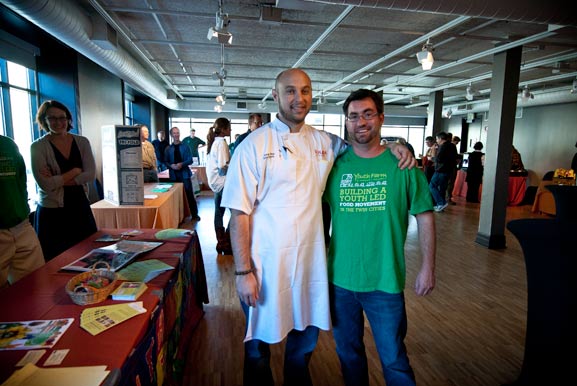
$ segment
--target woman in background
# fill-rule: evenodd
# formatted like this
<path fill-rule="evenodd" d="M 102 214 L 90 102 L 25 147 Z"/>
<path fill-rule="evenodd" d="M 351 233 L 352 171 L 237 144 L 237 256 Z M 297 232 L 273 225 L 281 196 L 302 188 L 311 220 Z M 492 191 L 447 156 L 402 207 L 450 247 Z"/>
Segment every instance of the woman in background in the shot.
<path fill-rule="evenodd" d="M 97 231 L 96 225 L 87 196 L 87 185 L 95 180 L 95 162 L 89 141 L 84 137 L 68 133 L 72 128 L 72 117 L 68 108 L 58 101 L 50 100 L 43 103 L 38 110 L 36 120 L 42 130 L 47 131 L 45 135 L 31 144 L 32 171 L 39 189 L 39 201 L 35 215 L 35 227 L 46 261 L 48 261 Z"/>
<path fill-rule="evenodd" d="M 216 249 L 219 254 L 222 253 L 228 255 L 232 254 L 229 229 L 224 227 L 223 220 L 225 208 L 221 207 L 222 193 L 224 187 L 226 175 L 230 158 L 230 152 L 225 137 L 231 135 L 231 126 L 230 121 L 226 118 L 218 118 L 210 129 L 207 138 L 207 167 L 206 167 L 209 186 L 214 193 L 215 212 L 214 217 L 214 224 L 217 240 L 217 244 Z"/>
<path fill-rule="evenodd" d="M 483 145 L 480 141 L 474 144 L 474 152 L 470 153 L 468 159 L 467 174 L 466 178 L 467 186 L 466 202 L 479 203 L 479 190 L 482 180 L 484 168 L 483 163 L 484 153 L 481 152 Z"/>

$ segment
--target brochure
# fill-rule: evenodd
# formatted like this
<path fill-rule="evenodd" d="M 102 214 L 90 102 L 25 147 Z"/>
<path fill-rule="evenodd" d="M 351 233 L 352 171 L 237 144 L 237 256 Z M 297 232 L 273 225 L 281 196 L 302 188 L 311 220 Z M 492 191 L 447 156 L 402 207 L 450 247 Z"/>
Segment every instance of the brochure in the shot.
<path fill-rule="evenodd" d="M 166 271 L 174 269 L 175 268 L 157 259 L 146 259 L 148 260 L 139 261 L 132 263 L 118 272 L 118 278 L 122 280 L 148 282 L 157 276 Z"/>
<path fill-rule="evenodd" d="M 122 240 L 117 243 L 105 247 L 94 249 L 75 261 L 63 267 L 61 269 L 79 271 L 90 271 L 96 263 L 96 268 L 107 268 L 106 264 L 102 263 L 107 263 L 111 271 L 116 271 L 127 264 L 140 254 L 147 252 L 161 245 L 163 242 L 154 242 L 140 241 Z"/>
<path fill-rule="evenodd" d="M 126 300 L 133 301 L 137 299 L 141 295 L 145 292 L 148 287 L 144 282 L 122 282 L 111 294 L 113 300 Z"/>
<path fill-rule="evenodd" d="M 72 323 L 74 318 L 66 318 L 64 319 L 23 321 L 9 322 L 0 322 L 0 350 L 23 350 L 45 348 L 52 348 Z"/>
<path fill-rule="evenodd" d="M 121 323 L 133 317 L 146 312 L 142 302 L 132 302 L 113 305 L 87 308 L 82 311 L 80 322 L 80 326 L 91 334 L 96 335 Z"/>

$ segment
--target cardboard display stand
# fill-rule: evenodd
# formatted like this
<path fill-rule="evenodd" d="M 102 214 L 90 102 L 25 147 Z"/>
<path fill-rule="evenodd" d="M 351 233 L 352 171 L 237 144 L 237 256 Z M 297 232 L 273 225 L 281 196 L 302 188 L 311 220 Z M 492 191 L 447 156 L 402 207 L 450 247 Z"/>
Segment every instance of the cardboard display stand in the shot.
<path fill-rule="evenodd" d="M 116 205 L 144 205 L 144 187 L 142 164 L 142 155 L 140 135 L 140 128 L 136 126 L 114 125 L 102 126 L 102 139 L 103 181 L 104 199 Z"/>

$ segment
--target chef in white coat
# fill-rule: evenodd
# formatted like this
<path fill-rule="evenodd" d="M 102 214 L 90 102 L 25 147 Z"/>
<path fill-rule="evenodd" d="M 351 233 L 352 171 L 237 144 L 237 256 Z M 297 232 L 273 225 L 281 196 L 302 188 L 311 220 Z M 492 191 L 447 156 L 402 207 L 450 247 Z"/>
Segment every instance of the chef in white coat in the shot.
<path fill-rule="evenodd" d="M 278 118 L 251 134 L 235 150 L 229 167 L 221 205 L 231 209 L 231 236 L 233 247 L 237 291 L 247 318 L 245 345 L 244 385 L 274 385 L 270 364 L 270 344 L 279 342 L 286 338 L 284 370 L 284 385 L 312 385 L 307 365 L 318 340 L 319 329 L 330 330 L 330 316 L 326 256 L 322 217 L 321 199 L 327 177 L 336 157 L 347 145 L 338 137 L 304 124 L 305 118 L 311 108 L 313 91 L 310 78 L 301 69 L 290 69 L 278 74 L 272 94 L 278 105 Z M 406 147 L 398 146 L 392 149 L 401 160 L 400 166 L 415 165 Z"/>

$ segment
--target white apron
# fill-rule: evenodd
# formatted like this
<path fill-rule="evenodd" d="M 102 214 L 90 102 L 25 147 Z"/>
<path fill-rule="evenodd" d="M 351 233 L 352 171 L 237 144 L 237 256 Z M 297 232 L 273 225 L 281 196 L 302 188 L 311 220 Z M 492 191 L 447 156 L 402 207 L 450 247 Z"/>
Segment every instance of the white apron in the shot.
<path fill-rule="evenodd" d="M 251 215 L 251 251 L 258 281 L 260 285 L 259 302 L 249 310 L 248 326 L 245 340 L 257 339 L 270 343 L 282 341 L 292 329 L 302 330 L 311 325 L 326 330 L 330 329 L 330 316 L 326 256 L 322 220 L 321 198 L 327 178 L 335 158 L 335 153 L 344 145 L 341 139 L 305 125 L 298 134 L 290 134 L 288 127 L 276 119 L 273 123 L 254 132 L 236 149 L 228 171 L 222 202 L 222 206 L 240 210 Z"/>

